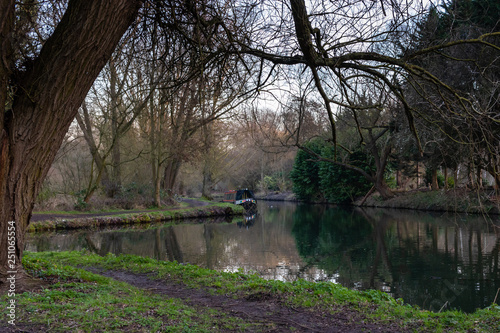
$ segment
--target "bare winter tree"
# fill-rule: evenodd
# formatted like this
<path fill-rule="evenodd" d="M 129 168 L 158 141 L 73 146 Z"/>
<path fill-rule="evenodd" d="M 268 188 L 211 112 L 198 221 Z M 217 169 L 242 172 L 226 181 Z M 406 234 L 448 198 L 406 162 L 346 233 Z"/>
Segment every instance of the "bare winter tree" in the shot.
<path fill-rule="evenodd" d="M 88 202 L 96 189 L 101 186 L 107 196 L 111 198 L 120 193 L 122 180 L 122 164 L 126 162 L 122 157 L 122 139 L 133 126 L 137 118 L 144 110 L 149 98 L 156 86 L 157 82 L 151 82 L 148 89 L 143 90 L 140 73 L 146 65 L 145 61 L 149 48 L 136 35 L 135 31 L 129 31 L 114 53 L 101 73 L 100 77 L 94 85 L 76 116 L 76 120 L 82 132 L 96 166 L 96 171 L 91 175 L 91 179 L 85 193 L 84 201 Z M 156 77 L 161 77 L 164 73 L 159 72 Z"/>
<path fill-rule="evenodd" d="M 167 1 L 156 11 L 157 15 L 151 27 L 151 35 L 163 43 L 153 43 L 152 51 L 156 54 L 158 59 L 151 62 L 146 71 L 150 82 L 161 72 L 165 74 L 157 79 L 156 91 L 148 101 L 149 120 L 144 128 L 150 143 L 152 173 L 155 190 L 154 201 L 156 205 L 160 205 L 160 183 L 167 195 L 172 195 L 181 163 L 191 158 L 195 153 L 198 146 L 193 139 L 194 134 L 211 122 L 227 116 L 241 104 L 250 70 L 248 63 L 246 68 L 241 66 L 241 61 L 238 56 L 224 51 L 225 45 L 229 44 L 226 32 L 220 28 L 202 24 L 193 13 L 206 17 L 211 5 L 205 1 L 180 3 L 173 1 Z M 231 29 L 237 29 L 234 24 Z"/>

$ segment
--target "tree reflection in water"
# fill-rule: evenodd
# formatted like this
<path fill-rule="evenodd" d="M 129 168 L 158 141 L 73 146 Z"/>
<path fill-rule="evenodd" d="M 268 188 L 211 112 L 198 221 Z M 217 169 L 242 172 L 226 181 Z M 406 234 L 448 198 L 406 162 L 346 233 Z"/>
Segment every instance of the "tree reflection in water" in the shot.
<path fill-rule="evenodd" d="M 491 305 L 500 284 L 499 261 L 498 257 L 500 246 L 499 228 L 490 221 L 485 221 L 480 217 L 466 217 L 448 214 L 437 217 L 430 214 L 395 210 L 365 209 L 348 210 L 337 208 L 299 206 L 295 212 L 293 232 L 297 240 L 297 246 L 300 254 L 309 265 L 314 265 L 325 270 L 331 279 L 348 287 L 362 290 L 367 289 L 377 289 L 385 291 L 397 298 L 403 298 L 405 302 L 435 311 L 445 308 L 457 308 L 468 312 Z"/>
<path fill-rule="evenodd" d="M 68 250 L 87 249 L 102 255 L 110 252 L 140 255 L 158 259 L 190 263 L 217 270 L 255 272 L 266 278 L 292 281 L 300 278 L 332 281 L 348 287 L 362 290 L 374 288 L 388 292 L 394 297 L 403 298 L 405 302 L 438 311 L 442 308 L 458 308 L 468 312 L 491 304 L 500 285 L 499 260 L 500 241 L 499 228 L 480 217 L 453 215 L 436 215 L 411 211 L 372 209 L 348 209 L 318 205 L 268 203 L 260 202 L 258 214 L 250 220 L 220 221 L 206 220 L 170 226 L 155 225 L 109 230 L 82 230 L 70 233 L 44 233 L 27 235 L 27 251 Z"/>

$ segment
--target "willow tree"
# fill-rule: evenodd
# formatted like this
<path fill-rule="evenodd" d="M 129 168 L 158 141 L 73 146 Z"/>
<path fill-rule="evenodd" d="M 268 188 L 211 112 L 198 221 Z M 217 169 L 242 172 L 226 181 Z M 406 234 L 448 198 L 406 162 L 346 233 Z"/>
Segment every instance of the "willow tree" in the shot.
<path fill-rule="evenodd" d="M 3 284 L 8 271 L 17 271 L 17 288 L 21 289 L 27 280 L 21 262 L 24 245 L 24 236 L 28 226 L 35 200 L 45 177 L 68 129 L 92 84 L 110 57 L 119 40 L 136 17 L 142 4 L 141 0 L 114 0 L 104 1 L 70 0 L 64 14 L 46 40 L 32 50 L 23 58 L 19 57 L 17 38 L 21 11 L 36 14 L 42 7 L 25 9 L 19 2 L 12 0 L 1 0 L 0 6 L 0 183 L 0 280 Z M 15 250 L 10 254 L 7 247 L 8 226 L 15 225 Z M 36 33 L 45 33 L 51 27 L 39 26 Z M 15 260 L 7 260 L 11 254 Z M 37 22 L 37 17 L 31 17 L 33 21 Z M 32 30 L 25 34 L 33 34 Z"/>

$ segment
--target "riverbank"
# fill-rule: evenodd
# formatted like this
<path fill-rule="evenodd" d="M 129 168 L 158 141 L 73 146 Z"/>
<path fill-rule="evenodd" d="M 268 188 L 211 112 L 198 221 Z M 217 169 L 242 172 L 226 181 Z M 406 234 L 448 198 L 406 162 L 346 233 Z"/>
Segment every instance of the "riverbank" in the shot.
<path fill-rule="evenodd" d="M 347 289 L 337 284 L 325 282 L 317 283 L 304 281 L 286 282 L 264 280 L 255 275 L 219 272 L 190 265 L 161 261 L 135 256 L 115 256 L 110 254 L 104 257 L 83 252 L 41 252 L 37 253 L 26 253 L 23 262 L 28 273 L 40 281 L 41 285 L 31 291 L 17 294 L 15 300 L 15 325 L 10 325 L 2 317 L 0 328 L 2 332 L 92 331 L 169 332 L 183 331 L 206 332 L 343 332 L 441 332 L 445 331 L 462 332 L 491 332 L 500 330 L 500 307 L 494 305 L 471 314 L 450 311 L 434 313 L 403 304 L 403 300 L 396 300 L 381 292 L 375 291 L 358 292 Z M 0 298 L 0 307 L 7 309 L 9 300 L 6 294 Z M 0 315 L 7 318 L 5 310 Z"/>
<path fill-rule="evenodd" d="M 437 191 L 425 190 L 402 192 L 396 192 L 393 198 L 384 200 L 377 194 L 372 195 L 364 202 L 362 206 L 379 208 L 389 208 L 408 209 L 428 211 L 455 212 L 460 213 L 483 214 L 500 214 L 500 198 L 494 189 L 477 191 L 464 189 L 452 189 L 446 190 L 442 189 Z M 363 199 L 357 199 L 354 204 L 360 206 Z"/>
<path fill-rule="evenodd" d="M 462 189 L 439 190 L 435 191 L 425 189 L 405 192 L 395 192 L 394 198 L 383 200 L 378 193 L 374 193 L 365 200 L 359 198 L 352 203 L 353 206 L 363 207 L 386 208 L 391 208 L 415 210 L 465 213 L 478 214 L 484 213 L 489 214 L 500 214 L 500 194 L 493 189 L 477 191 Z M 275 201 L 285 201 L 300 202 L 292 192 L 274 192 L 259 197 L 260 200 Z"/>
<path fill-rule="evenodd" d="M 67 213 L 63 212 L 53 213 L 35 213 L 28 228 L 27 232 L 79 229 L 82 228 L 91 228 L 122 225 L 159 222 L 170 222 L 179 221 L 187 219 L 242 215 L 245 211 L 241 206 L 225 203 L 217 203 L 192 200 L 186 201 L 184 207 L 171 207 L 164 209 L 156 209 L 133 211 L 120 211 L 88 213 Z"/>
<path fill-rule="evenodd" d="M 285 201 L 298 202 L 301 200 L 298 200 L 293 192 L 269 192 L 271 193 L 264 194 L 257 196 L 257 200 L 276 201 Z"/>

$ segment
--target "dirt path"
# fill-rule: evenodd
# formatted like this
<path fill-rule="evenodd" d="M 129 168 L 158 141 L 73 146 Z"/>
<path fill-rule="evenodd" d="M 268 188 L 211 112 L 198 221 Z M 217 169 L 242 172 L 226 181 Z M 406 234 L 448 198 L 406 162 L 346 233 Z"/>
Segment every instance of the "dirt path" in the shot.
<path fill-rule="evenodd" d="M 180 299 L 190 306 L 202 308 L 210 307 L 224 313 L 228 316 L 238 317 L 250 323 L 258 323 L 264 332 L 392 332 L 402 332 L 401 328 L 395 325 L 385 325 L 366 322 L 359 313 L 345 308 L 335 314 L 317 312 L 309 309 L 291 308 L 284 305 L 282 301 L 273 295 L 260 292 L 241 298 L 236 299 L 221 295 L 214 295 L 204 290 L 193 289 L 181 284 L 167 280 L 156 280 L 145 274 L 138 274 L 126 271 L 105 270 L 86 267 L 86 270 L 127 283 L 138 288 L 150 291 L 152 293 Z"/>
<path fill-rule="evenodd" d="M 188 208 L 205 206 L 213 204 L 210 202 L 197 200 L 195 199 L 184 198 L 182 201 L 188 204 L 188 206 L 176 207 L 169 207 L 164 209 L 152 210 L 126 210 L 114 212 L 93 213 L 65 214 L 55 214 L 37 213 L 33 213 L 31 218 L 31 222 L 45 221 L 49 221 L 57 219 L 64 219 L 87 218 L 109 216 L 124 214 L 150 213 L 157 211 L 170 211 Z"/>

